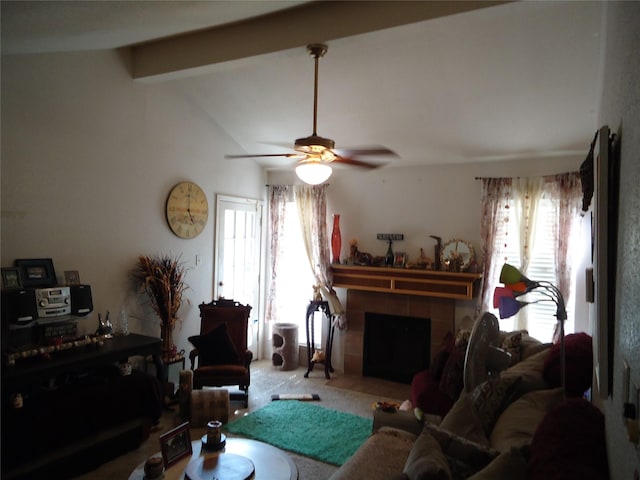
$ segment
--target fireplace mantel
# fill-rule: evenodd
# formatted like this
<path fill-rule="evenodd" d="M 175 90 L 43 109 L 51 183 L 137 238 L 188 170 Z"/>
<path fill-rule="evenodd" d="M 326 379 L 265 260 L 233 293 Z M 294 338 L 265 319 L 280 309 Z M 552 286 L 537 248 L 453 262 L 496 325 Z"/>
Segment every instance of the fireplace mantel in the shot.
<path fill-rule="evenodd" d="M 374 292 L 380 292 L 465 300 L 472 300 L 476 293 L 482 274 L 478 273 L 462 273 L 427 270 L 333 264 L 331 268 L 333 272 L 333 286 L 350 289 Z"/>

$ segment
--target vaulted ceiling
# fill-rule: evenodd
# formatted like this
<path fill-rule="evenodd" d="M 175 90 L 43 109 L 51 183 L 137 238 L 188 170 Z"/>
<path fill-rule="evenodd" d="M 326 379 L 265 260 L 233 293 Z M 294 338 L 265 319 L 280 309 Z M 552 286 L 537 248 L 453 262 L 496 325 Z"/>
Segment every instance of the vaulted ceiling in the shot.
<path fill-rule="evenodd" d="M 471 2 L 349 2 L 237 1 L 194 1 L 2 2 L 2 54 L 10 55 L 124 48 L 133 55 L 132 79 L 142 82 L 168 82 L 206 113 L 212 124 L 226 131 L 237 143 L 236 151 L 224 153 L 277 153 L 291 150 L 273 144 L 292 145 L 294 140 L 312 133 L 314 62 L 305 49 L 306 43 L 323 42 L 329 46 L 319 68 L 318 134 L 335 139 L 337 147 L 384 145 L 399 155 L 388 159 L 388 167 L 508 160 L 528 160 L 545 157 L 584 156 L 596 128 L 602 59 L 602 5 L 598 2 L 569 1 Z M 267 167 L 280 168 L 291 162 L 270 158 L 258 160 Z"/>

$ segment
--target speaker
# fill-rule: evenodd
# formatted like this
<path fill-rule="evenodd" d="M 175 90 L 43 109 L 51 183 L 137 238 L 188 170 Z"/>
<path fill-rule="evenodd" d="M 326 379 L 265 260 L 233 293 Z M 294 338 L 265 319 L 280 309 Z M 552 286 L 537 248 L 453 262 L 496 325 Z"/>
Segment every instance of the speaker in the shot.
<path fill-rule="evenodd" d="M 82 316 L 86 315 L 93 311 L 93 305 L 91 291 L 91 287 L 88 285 L 70 285 L 71 309 L 71 314 Z"/>
<path fill-rule="evenodd" d="M 3 290 L 1 298 L 2 302 L 1 312 L 3 325 L 25 325 L 37 319 L 37 307 L 36 303 L 35 290 L 31 288 L 21 289 Z"/>

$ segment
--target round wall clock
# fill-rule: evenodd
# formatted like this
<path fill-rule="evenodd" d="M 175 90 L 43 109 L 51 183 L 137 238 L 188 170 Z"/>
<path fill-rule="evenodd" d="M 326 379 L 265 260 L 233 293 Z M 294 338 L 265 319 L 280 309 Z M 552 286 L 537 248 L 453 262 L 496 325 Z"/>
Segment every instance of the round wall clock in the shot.
<path fill-rule="evenodd" d="M 167 199 L 166 208 L 166 214 L 168 223 L 172 231 L 178 236 L 182 238 L 193 238 L 200 234 L 206 225 L 208 218 L 208 204 L 206 196 L 201 188 L 193 182 L 181 182 L 173 187 Z"/>

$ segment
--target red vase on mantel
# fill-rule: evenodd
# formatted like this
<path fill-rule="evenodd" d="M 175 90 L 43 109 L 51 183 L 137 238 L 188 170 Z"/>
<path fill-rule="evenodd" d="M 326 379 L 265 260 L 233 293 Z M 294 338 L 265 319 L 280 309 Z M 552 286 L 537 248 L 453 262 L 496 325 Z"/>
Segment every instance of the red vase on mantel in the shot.
<path fill-rule="evenodd" d="M 340 224 L 340 214 L 333 214 L 333 228 L 331 238 L 332 263 L 336 264 L 340 264 L 341 239 Z"/>

